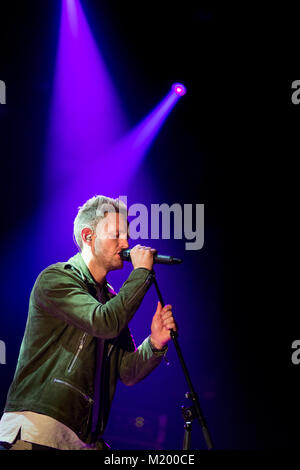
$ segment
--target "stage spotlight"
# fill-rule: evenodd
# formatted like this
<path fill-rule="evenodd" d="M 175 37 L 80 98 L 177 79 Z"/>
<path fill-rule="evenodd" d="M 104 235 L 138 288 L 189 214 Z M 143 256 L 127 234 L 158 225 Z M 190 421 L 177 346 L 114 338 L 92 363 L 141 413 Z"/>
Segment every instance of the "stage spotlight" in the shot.
<path fill-rule="evenodd" d="M 186 89 L 184 85 L 179 83 L 176 83 L 172 85 L 172 89 L 178 96 L 182 96 L 186 94 Z"/>

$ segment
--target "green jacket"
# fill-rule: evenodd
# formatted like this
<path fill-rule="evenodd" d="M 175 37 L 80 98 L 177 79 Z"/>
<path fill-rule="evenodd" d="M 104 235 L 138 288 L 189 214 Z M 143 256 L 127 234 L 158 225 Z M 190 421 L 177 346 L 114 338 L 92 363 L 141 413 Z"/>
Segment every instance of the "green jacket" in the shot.
<path fill-rule="evenodd" d="M 105 288 L 109 300 L 103 304 L 97 300 L 97 285 L 79 253 L 66 262 L 53 264 L 40 273 L 31 292 L 27 322 L 13 381 L 9 389 L 4 412 L 28 410 L 47 415 L 56 419 L 70 428 L 84 441 L 88 443 L 94 440 L 91 433 L 91 421 L 93 405 L 97 397 L 94 396 L 94 382 L 96 367 L 96 345 L 99 337 L 103 339 L 105 346 L 105 353 L 102 365 L 102 385 L 100 390 L 101 418 L 99 425 L 99 436 L 104 432 L 107 421 L 118 378 L 127 385 L 133 385 L 148 375 L 161 361 L 164 352 L 153 352 L 147 338 L 137 350 L 127 325 L 134 315 L 152 282 L 152 273 L 143 267 L 133 270 L 117 295 L 106 281 Z"/>

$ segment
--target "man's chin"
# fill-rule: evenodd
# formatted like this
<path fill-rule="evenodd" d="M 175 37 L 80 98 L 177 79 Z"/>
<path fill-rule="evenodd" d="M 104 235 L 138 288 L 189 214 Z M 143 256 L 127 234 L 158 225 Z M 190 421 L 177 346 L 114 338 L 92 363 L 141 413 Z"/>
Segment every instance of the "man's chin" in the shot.
<path fill-rule="evenodd" d="M 110 271 L 115 270 L 119 270 L 123 268 L 123 260 L 120 258 L 119 262 L 113 265 L 110 269 Z"/>

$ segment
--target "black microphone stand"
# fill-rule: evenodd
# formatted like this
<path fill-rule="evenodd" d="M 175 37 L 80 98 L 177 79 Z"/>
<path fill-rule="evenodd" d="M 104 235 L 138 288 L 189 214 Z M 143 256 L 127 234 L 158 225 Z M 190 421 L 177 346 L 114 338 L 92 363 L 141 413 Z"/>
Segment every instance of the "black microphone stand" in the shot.
<path fill-rule="evenodd" d="M 174 344 L 187 383 L 190 391 L 185 394 L 185 397 L 192 400 L 192 405 L 188 407 L 181 407 L 183 417 L 185 422 L 184 429 L 183 450 L 188 450 L 190 448 L 192 425 L 193 419 L 197 418 L 202 429 L 203 435 L 207 445 L 208 450 L 213 449 L 213 445 L 207 426 L 205 419 L 201 410 L 198 397 L 195 391 L 180 348 L 178 341 L 178 333 L 171 328 L 170 334 Z M 152 270 L 153 276 L 153 280 L 162 308 L 165 305 L 157 282 L 154 270 Z"/>

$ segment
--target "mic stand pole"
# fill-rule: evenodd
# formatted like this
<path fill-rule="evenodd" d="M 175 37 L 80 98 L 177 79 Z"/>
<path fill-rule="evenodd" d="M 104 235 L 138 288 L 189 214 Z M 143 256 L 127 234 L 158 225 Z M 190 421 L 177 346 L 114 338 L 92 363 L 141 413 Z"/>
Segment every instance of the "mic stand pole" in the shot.
<path fill-rule="evenodd" d="M 205 419 L 201 410 L 198 397 L 195 391 L 184 360 L 178 340 L 178 333 L 172 329 L 170 331 L 171 340 L 172 338 L 181 365 L 183 370 L 184 375 L 190 391 L 185 394 L 185 397 L 192 400 L 192 406 L 188 407 L 182 407 L 182 412 L 185 423 L 184 428 L 185 432 L 184 435 L 183 446 L 183 450 L 188 450 L 190 447 L 192 424 L 193 419 L 195 418 L 199 421 L 208 450 L 213 449 L 213 445 L 207 426 Z M 165 306 L 156 278 L 155 272 L 152 269 L 153 277 L 153 282 L 155 286 L 158 296 L 160 302 L 163 308 Z"/>

